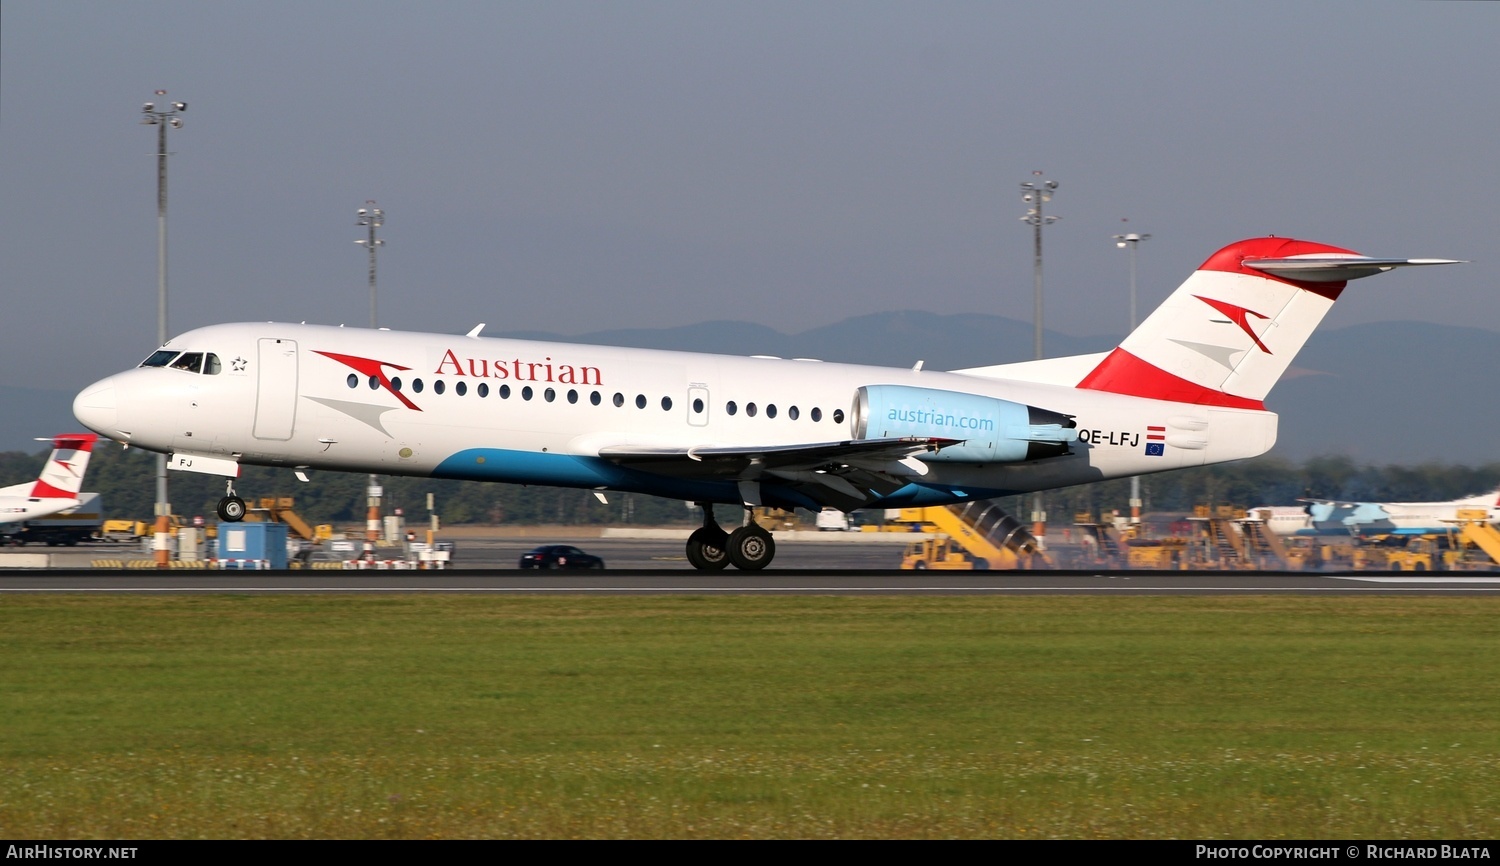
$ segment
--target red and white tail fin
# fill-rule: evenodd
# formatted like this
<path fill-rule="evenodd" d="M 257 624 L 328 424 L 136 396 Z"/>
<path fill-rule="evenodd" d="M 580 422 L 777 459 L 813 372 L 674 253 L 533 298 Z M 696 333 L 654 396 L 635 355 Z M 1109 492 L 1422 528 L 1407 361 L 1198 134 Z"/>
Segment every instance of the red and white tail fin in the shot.
<path fill-rule="evenodd" d="M 1283 238 L 1253 238 L 1224 247 L 1204 262 L 1166 301 L 1080 382 L 1077 387 L 1170 401 L 1263 410 L 1263 401 L 1349 281 L 1406 266 L 1455 263 L 1444 259 L 1376 259 L 1326 244 Z"/>
<path fill-rule="evenodd" d="M 91 433 L 57 435 L 53 440 L 53 450 L 30 492 L 29 496 L 47 499 L 57 498 L 76 499 L 82 486 L 85 472 L 98 435 Z"/>

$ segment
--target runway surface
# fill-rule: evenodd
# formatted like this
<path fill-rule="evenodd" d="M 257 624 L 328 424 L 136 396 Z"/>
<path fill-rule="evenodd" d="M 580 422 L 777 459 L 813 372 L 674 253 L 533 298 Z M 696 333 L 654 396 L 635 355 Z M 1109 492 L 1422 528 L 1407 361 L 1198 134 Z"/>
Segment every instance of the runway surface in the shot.
<path fill-rule="evenodd" d="M 1364 594 L 1435 595 L 1486 595 L 1500 593 L 1500 576 L 1317 575 L 1294 573 L 1124 573 L 997 572 L 937 573 L 853 571 L 775 571 L 707 574 L 677 571 L 609 571 L 582 575 L 494 570 L 375 572 L 203 572 L 103 571 L 91 569 L 0 573 L 0 594 L 39 593 L 156 594 L 237 593 L 414 593 L 634 595 L 702 594 L 772 595 L 776 594 L 1047 595 L 1339 595 Z"/>
<path fill-rule="evenodd" d="M 771 595 L 776 594 L 906 594 L 1196 595 L 1297 594 L 1500 595 L 1500 574 L 1317 573 L 1249 571 L 1226 573 L 1078 570 L 1066 571 L 899 571 L 901 547 L 856 541 L 780 543 L 775 563 L 766 571 L 701 573 L 688 566 L 679 540 L 550 538 L 544 539 L 458 539 L 451 569 L 436 571 L 347 571 L 312 569 L 285 571 L 211 571 L 89 567 L 92 561 L 120 557 L 123 551 L 142 559 L 143 553 L 113 545 L 82 546 L 53 557 L 58 567 L 46 569 L 0 569 L 0 594 L 33 593 L 420 593 L 634 595 L 697 594 Z M 521 571 L 515 567 L 521 553 L 541 543 L 569 543 L 606 558 L 607 571 Z"/>

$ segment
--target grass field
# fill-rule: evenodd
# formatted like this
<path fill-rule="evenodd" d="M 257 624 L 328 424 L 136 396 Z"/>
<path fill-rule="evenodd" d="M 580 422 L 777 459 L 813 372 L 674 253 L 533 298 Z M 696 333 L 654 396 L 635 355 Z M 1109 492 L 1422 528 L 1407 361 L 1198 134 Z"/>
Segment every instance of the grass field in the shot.
<path fill-rule="evenodd" d="M 600 598 L 175 596 L 150 598 L 5 597 L 0 629 L 0 838 L 338 837 L 1089 838 L 1496 838 L 1500 827 L 1500 600 L 1463 598 Z"/>

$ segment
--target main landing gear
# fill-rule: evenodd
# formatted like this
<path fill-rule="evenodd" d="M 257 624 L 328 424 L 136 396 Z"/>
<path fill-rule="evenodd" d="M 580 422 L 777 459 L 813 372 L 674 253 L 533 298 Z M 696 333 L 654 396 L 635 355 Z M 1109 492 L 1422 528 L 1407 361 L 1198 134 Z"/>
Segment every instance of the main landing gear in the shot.
<path fill-rule="evenodd" d="M 686 557 L 697 570 L 711 571 L 722 570 L 732 563 L 737 569 L 751 571 L 763 569 L 770 564 L 775 554 L 775 543 L 770 533 L 752 521 L 727 534 L 714 520 L 711 503 L 699 503 L 704 513 L 704 525 L 692 533 L 686 545 Z"/>
<path fill-rule="evenodd" d="M 245 517 L 247 509 L 245 501 L 236 495 L 233 486 L 233 479 L 229 479 L 226 483 L 226 496 L 219 501 L 216 510 L 219 517 L 226 522 L 239 522 Z"/>

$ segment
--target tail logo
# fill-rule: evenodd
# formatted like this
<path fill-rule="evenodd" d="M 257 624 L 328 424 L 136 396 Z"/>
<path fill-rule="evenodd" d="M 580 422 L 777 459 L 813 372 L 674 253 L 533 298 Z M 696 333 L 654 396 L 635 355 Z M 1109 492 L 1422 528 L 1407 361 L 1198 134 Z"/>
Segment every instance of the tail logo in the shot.
<path fill-rule="evenodd" d="M 1250 325 L 1248 317 L 1253 316 L 1261 320 L 1269 320 L 1269 317 L 1244 307 L 1198 295 L 1193 296 L 1222 313 L 1243 330 L 1260 350 L 1267 354 L 1273 354 L 1261 341 Z"/>

